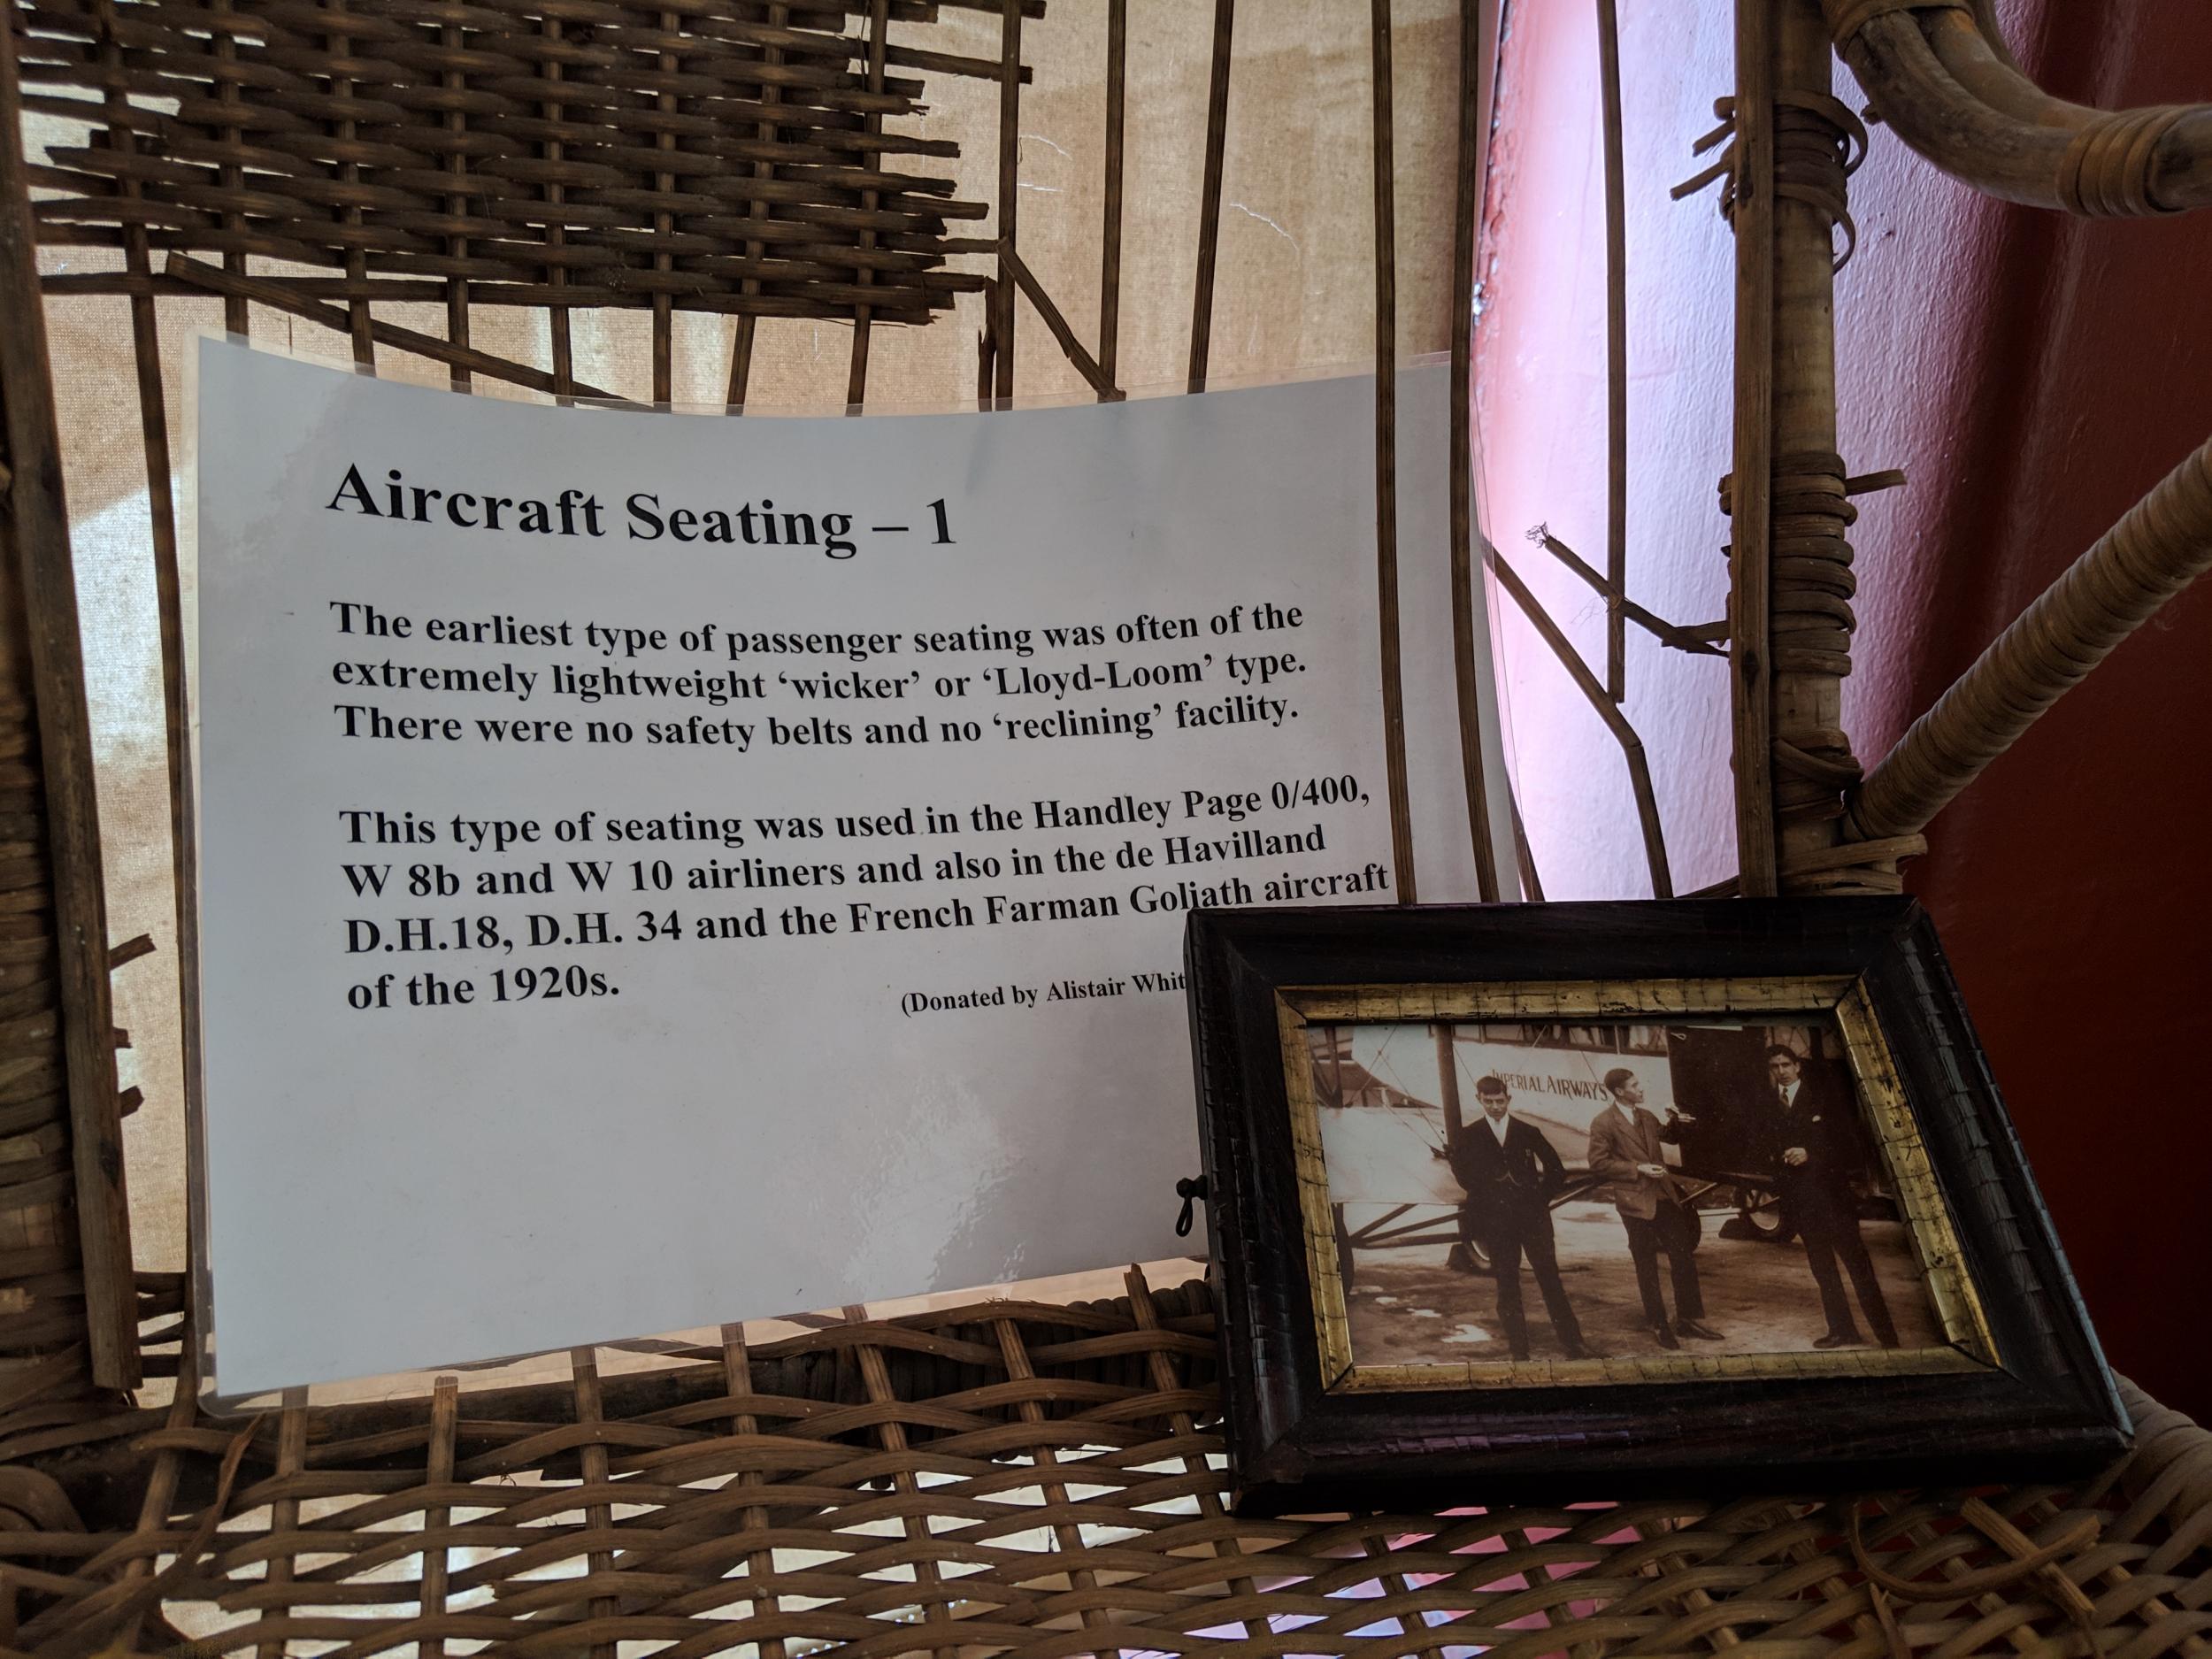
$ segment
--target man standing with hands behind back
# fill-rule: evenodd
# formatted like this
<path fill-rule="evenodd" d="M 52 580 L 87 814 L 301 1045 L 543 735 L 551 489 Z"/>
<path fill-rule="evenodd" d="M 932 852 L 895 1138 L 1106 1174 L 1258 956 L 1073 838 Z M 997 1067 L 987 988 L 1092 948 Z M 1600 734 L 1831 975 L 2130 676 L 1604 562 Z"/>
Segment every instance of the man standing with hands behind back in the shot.
<path fill-rule="evenodd" d="M 1857 1161 L 1856 1108 L 1847 1087 L 1839 1089 L 1825 1079 L 1805 1077 L 1802 1060 L 1793 1049 L 1778 1043 L 1768 1049 L 1769 1073 L 1777 1094 L 1771 1143 L 1777 1151 L 1776 1175 L 1783 1217 L 1801 1236 L 1827 1320 L 1827 1331 L 1813 1345 L 1824 1350 L 1863 1343 L 1838 1273 L 1839 1258 L 1851 1277 L 1860 1306 L 1882 1348 L 1896 1348 L 1899 1339 L 1861 1231 L 1849 1176 Z"/>
<path fill-rule="evenodd" d="M 1678 1349 L 1678 1335 L 1717 1341 L 1721 1334 L 1702 1324 L 1704 1308 L 1694 1255 L 1700 1225 L 1664 1164 L 1663 1144 L 1680 1139 L 1679 1125 L 1694 1121 L 1671 1110 L 1664 1126 L 1645 1105 L 1642 1084 L 1631 1069 L 1616 1066 L 1602 1080 L 1613 1101 L 1590 1124 L 1587 1161 L 1591 1173 L 1605 1178 L 1626 1233 L 1647 1323 L 1663 1348 Z M 1656 1258 L 1665 1253 L 1674 1291 L 1675 1317 L 1671 1325 L 1661 1288 Z"/>
<path fill-rule="evenodd" d="M 1485 1075 L 1474 1086 L 1482 1116 L 1461 1130 L 1448 1150 L 1449 1166 L 1466 1195 L 1462 1210 L 1471 1230 L 1488 1251 L 1495 1275 L 1498 1316 L 1514 1360 L 1526 1360 L 1531 1355 L 1520 1282 L 1520 1260 L 1525 1253 L 1563 1353 L 1570 1360 L 1587 1357 L 1578 1321 L 1558 1273 L 1549 1200 L 1565 1184 L 1564 1165 L 1542 1132 L 1510 1114 L 1510 1093 L 1502 1078 Z"/>

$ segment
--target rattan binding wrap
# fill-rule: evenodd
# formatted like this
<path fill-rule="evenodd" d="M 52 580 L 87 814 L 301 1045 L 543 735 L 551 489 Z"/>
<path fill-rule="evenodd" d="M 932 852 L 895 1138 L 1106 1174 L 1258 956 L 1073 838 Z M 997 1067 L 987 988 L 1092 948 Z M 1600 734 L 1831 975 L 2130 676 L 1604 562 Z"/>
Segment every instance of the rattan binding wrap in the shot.
<path fill-rule="evenodd" d="M 2212 103 L 2103 111 L 2052 97 L 2024 75 L 1997 34 L 1993 0 L 1821 0 L 1833 41 L 1878 115 L 1909 144 L 1941 167 L 1991 195 L 2093 218 L 2153 216 L 2212 205 Z"/>

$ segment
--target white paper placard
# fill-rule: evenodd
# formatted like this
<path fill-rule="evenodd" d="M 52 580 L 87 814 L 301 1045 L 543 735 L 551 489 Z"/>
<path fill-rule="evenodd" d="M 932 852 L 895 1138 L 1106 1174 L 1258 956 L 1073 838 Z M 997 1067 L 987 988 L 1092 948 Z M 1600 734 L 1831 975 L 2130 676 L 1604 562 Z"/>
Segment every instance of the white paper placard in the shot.
<path fill-rule="evenodd" d="M 199 812 L 205 1240 L 224 1395 L 1175 1255 L 1173 1181 L 1198 1166 L 1179 947 L 1184 910 L 1200 902 L 1394 902 L 1376 624 L 1371 379 L 1333 380 L 1096 407 L 856 419 L 743 419 L 534 406 L 386 383 L 205 339 L 198 357 Z M 1401 375 L 1402 582 L 1420 896 L 1474 896 L 1450 672 L 1444 369 Z"/>

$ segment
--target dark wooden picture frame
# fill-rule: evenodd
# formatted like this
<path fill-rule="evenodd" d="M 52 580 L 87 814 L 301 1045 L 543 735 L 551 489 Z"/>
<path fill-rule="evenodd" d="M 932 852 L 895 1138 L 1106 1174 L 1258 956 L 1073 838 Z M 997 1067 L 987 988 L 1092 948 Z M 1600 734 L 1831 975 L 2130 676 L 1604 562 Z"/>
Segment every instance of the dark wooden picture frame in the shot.
<path fill-rule="evenodd" d="M 1186 943 L 1213 1274 L 1225 1370 L 1231 1463 L 1239 1511 L 1261 1514 L 1678 1490 L 2056 1477 L 2093 1469 L 2128 1446 L 2128 1421 L 1929 919 L 1910 898 L 1873 898 L 1202 911 L 1191 917 Z M 1322 1157 L 1298 1068 L 1311 1065 L 1297 1027 L 1305 1020 L 1479 1019 L 1517 1005 L 1617 1020 L 1652 1012 L 1835 1011 L 1849 1033 L 1866 1110 L 1893 1112 L 1919 1194 L 1920 1246 L 1939 1239 L 1932 1292 L 1955 1355 L 1825 1356 L 1805 1367 L 1655 1364 L 1618 1382 L 1606 1368 L 1559 1367 L 1559 1376 L 1397 1383 L 1392 1371 L 1354 1368 L 1332 1285 Z"/>

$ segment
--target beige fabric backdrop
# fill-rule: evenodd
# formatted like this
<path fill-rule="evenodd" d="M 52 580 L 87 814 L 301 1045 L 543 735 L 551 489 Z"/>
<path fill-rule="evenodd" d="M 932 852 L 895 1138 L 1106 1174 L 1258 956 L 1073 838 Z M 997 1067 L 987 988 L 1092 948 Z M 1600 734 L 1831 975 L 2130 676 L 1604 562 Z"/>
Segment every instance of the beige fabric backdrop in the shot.
<path fill-rule="evenodd" d="M 125 300 L 96 297 L 49 303 L 101 785 L 111 938 L 150 933 L 161 949 L 117 975 L 118 1019 L 132 1034 L 123 1071 L 147 1096 L 126 1133 L 136 1256 L 142 1269 L 185 1264 L 184 1131 L 162 702 L 145 485 Z M 1369 6 L 1364 0 L 1247 0 L 1240 10 L 1230 105 L 1211 357 L 1217 377 L 1261 376 L 1371 361 L 1374 338 Z M 1120 382 L 1130 388 L 1180 381 L 1187 364 L 1196 257 L 1212 8 L 1198 0 L 1130 0 Z M 1025 27 L 1024 52 L 1035 74 L 1022 100 L 1018 240 L 1025 259 L 1087 344 L 1097 337 L 1102 191 L 1104 8 L 1102 0 L 1052 0 L 1047 19 Z M 1402 357 L 1448 349 L 1459 54 L 1458 7 L 1451 0 L 1394 0 L 1398 347 Z M 927 328 L 877 328 L 872 341 L 869 408 L 939 405 L 972 398 L 982 296 L 964 295 L 955 315 Z M 826 407 L 843 400 L 851 333 L 842 323 L 766 320 L 760 326 L 752 382 L 755 406 Z M 932 75 L 919 131 L 963 143 L 951 169 L 964 199 L 995 196 L 997 87 Z M 649 397 L 649 316 L 634 311 L 579 314 L 573 327 L 578 375 L 624 396 Z M 678 402 L 718 404 L 726 383 L 730 321 L 680 312 L 676 319 Z M 1025 303 L 1018 326 L 1017 395 L 1082 396 L 1085 385 Z M 544 317 L 502 307 L 473 313 L 474 344 L 549 369 Z M 219 303 L 163 302 L 171 426 L 181 458 L 186 420 L 177 365 L 193 329 L 220 325 Z M 895 29 L 893 37 L 979 58 L 998 56 L 997 19 L 949 9 L 934 27 Z M 342 357 L 340 336 L 257 311 L 257 338 Z M 384 373 L 437 383 L 445 372 L 427 360 L 383 353 Z M 47 250 L 48 271 L 97 269 L 104 253 Z M 392 320 L 442 334 L 441 308 L 392 308 Z M 74 141 L 65 123 L 35 117 L 31 143 Z M 480 381 L 491 396 L 532 395 Z"/>

